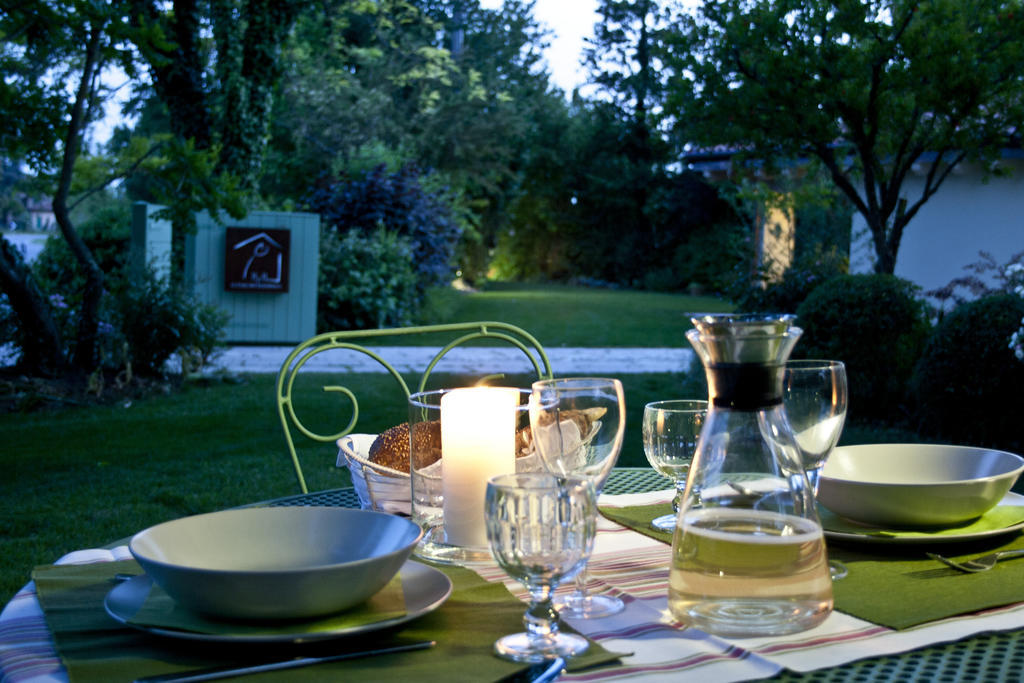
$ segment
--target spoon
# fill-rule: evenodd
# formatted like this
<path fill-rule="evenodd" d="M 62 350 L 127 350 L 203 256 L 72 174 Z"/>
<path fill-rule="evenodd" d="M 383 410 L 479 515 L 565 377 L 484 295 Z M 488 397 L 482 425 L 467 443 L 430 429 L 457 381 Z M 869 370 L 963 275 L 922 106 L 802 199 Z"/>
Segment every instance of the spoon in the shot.
<path fill-rule="evenodd" d="M 987 571 L 993 568 L 997 562 L 1003 559 L 1024 556 L 1024 548 L 1015 550 L 1001 551 L 981 556 L 972 560 L 958 561 L 933 553 L 926 553 L 931 558 L 937 560 L 951 567 L 967 573 L 975 573 Z"/>

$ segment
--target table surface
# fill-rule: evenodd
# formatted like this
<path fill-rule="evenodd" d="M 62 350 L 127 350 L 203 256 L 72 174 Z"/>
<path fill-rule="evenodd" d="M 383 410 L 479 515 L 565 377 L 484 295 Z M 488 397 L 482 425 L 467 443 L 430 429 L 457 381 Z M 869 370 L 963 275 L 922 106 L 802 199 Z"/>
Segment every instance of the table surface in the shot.
<path fill-rule="evenodd" d="M 947 681 L 998 682 L 1024 680 L 1024 631 L 1004 631 L 977 635 L 954 642 L 926 647 L 901 654 L 863 660 L 833 668 L 804 674 L 784 671 L 769 679 L 780 681 L 919 681 L 940 682 Z M 615 468 L 602 493 L 614 494 L 646 492 L 667 489 L 666 480 L 650 468 Z M 315 505 L 360 507 L 354 488 L 344 488 L 282 498 L 266 502 L 271 506 L 294 506 Z"/>
<path fill-rule="evenodd" d="M 949 643 L 930 646 L 895 655 L 873 658 L 809 673 L 797 673 L 784 670 L 768 680 L 781 681 L 926 681 L 940 683 L 945 681 L 998 682 L 1024 680 L 1024 630 L 985 633 Z M 667 489 L 666 480 L 649 468 L 616 468 L 607 482 L 603 492 L 610 494 L 637 493 Z M 275 499 L 258 504 L 264 506 L 310 506 L 359 507 L 358 498 L 353 488 L 342 488 Z"/>

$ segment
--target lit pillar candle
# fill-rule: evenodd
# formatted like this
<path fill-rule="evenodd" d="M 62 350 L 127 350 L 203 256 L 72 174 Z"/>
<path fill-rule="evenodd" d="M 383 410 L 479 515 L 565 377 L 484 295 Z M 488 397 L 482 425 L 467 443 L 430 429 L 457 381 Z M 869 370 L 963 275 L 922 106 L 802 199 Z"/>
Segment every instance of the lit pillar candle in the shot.
<path fill-rule="evenodd" d="M 487 480 L 493 476 L 515 472 L 515 415 L 519 397 L 518 389 L 488 387 L 476 387 L 449 391 L 441 397 L 442 479 L 444 526 L 447 544 L 459 546 L 487 546 L 484 519 L 484 502 Z"/>

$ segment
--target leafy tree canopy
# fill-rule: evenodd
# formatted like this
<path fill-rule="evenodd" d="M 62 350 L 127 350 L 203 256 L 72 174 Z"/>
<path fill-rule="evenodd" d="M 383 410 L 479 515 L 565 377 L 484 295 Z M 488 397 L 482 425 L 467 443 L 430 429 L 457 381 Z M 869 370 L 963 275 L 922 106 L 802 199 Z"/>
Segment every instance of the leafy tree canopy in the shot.
<path fill-rule="evenodd" d="M 105 289 L 105 272 L 75 226 L 74 209 L 89 197 L 127 176 L 148 173 L 154 199 L 168 203 L 179 223 L 187 226 L 199 208 L 244 214 L 241 189 L 250 191 L 262 158 L 269 106 L 278 75 L 277 50 L 303 1 L 297 0 L 175 0 L 172 4 L 155 0 L 70 1 L 26 0 L 0 13 L 0 66 L 5 76 L 0 85 L 0 119 L 6 124 L 0 135 L 0 158 L 29 167 L 43 193 L 50 196 L 56 221 L 83 277 L 74 344 L 67 344 L 39 284 L 6 242 L 0 242 L 0 283 L 20 324 L 24 366 L 31 372 L 60 375 L 69 365 L 87 373 L 97 368 L 99 316 Z M 141 92 L 152 86 L 170 115 L 171 128 L 148 135 L 120 134 L 106 156 L 93 156 L 85 146 L 91 126 L 104 115 L 104 106 L 114 95 L 102 76 L 115 67 Z M 211 27 L 216 50 L 203 42 Z M 207 58 L 217 56 L 211 68 Z"/>
<path fill-rule="evenodd" d="M 727 145 L 763 160 L 790 162 L 808 156 L 821 160 L 836 185 L 863 216 L 872 234 L 878 272 L 893 272 L 902 235 L 908 223 L 957 165 L 966 160 L 993 161 L 1003 147 L 1017 142 L 1024 110 L 1024 79 L 1019 68 L 1024 58 L 1024 7 L 1020 0 L 724 0 L 706 3 L 692 16 L 682 13 L 670 63 L 676 77 L 667 104 L 680 139 L 703 146 Z M 908 197 L 903 184 L 915 168 L 924 169 L 923 191 Z"/>
<path fill-rule="evenodd" d="M 540 145 L 539 132 L 552 116 L 564 115 L 566 105 L 560 94 L 552 90 L 538 60 L 545 36 L 532 17 L 532 2 L 511 0 L 498 9 L 483 9 L 477 1 L 398 0 L 358 3 L 335 0 L 316 4 L 300 14 L 296 28 L 285 48 L 285 74 L 275 110 L 271 147 L 262 186 L 270 203 L 285 205 L 308 192 L 309 180 L 325 174 L 363 174 L 384 161 L 393 172 L 409 163 L 431 171 L 449 188 L 464 230 L 465 259 L 484 261 L 487 249 L 512 218 L 509 207 L 520 194 Z"/>

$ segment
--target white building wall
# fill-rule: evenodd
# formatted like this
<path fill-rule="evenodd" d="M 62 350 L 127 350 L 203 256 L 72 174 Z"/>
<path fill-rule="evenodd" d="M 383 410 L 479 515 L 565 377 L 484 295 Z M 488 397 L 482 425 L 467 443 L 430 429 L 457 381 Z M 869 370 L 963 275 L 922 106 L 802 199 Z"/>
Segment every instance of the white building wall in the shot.
<path fill-rule="evenodd" d="M 1024 251 L 1024 158 L 1003 160 L 1010 173 L 1007 177 L 991 177 L 986 181 L 980 168 L 974 165 L 966 165 L 955 170 L 908 224 L 898 250 L 895 274 L 919 285 L 926 291 L 945 286 L 952 280 L 968 274 L 963 267 L 978 262 L 981 250 L 990 253 L 1001 266 L 1013 255 Z M 873 272 L 874 252 L 864 220 L 859 213 L 853 216 L 851 253 L 851 272 Z M 910 198 L 919 197 L 923 183 L 923 175 L 910 175 L 904 186 L 904 196 Z"/>

